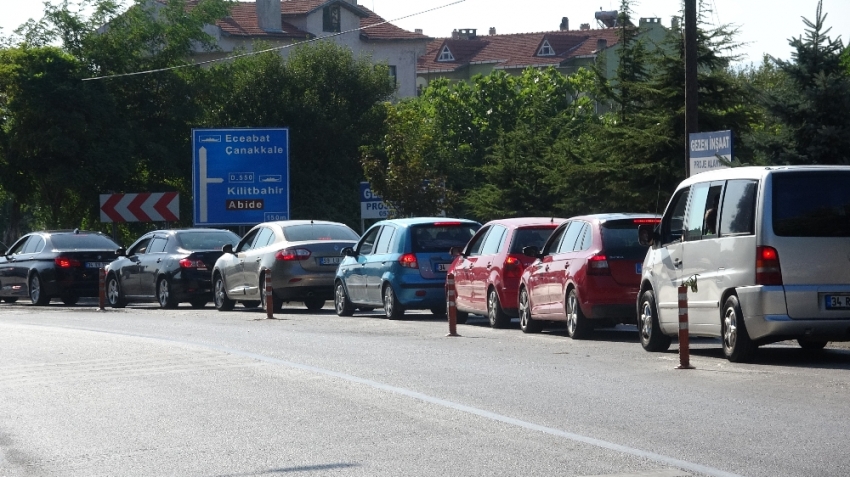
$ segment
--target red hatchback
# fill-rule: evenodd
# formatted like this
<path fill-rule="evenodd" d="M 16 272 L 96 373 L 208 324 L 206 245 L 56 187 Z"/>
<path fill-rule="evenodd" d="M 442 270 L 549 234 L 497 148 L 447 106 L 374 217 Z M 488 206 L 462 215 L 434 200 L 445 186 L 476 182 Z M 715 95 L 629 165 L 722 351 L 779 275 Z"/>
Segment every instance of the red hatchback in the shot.
<path fill-rule="evenodd" d="M 640 283 L 642 263 L 648 248 L 639 244 L 637 227 L 642 224 L 657 224 L 660 220 L 659 216 L 646 214 L 599 214 L 570 218 L 554 231 L 541 249 L 530 247 L 524 250 L 524 254 L 537 259 L 523 272 L 519 292 L 520 327 L 525 332 L 539 332 L 543 321 L 566 321 L 568 334 L 574 339 L 588 338 L 596 325 L 605 326 L 635 322 L 635 305 Z"/>
<path fill-rule="evenodd" d="M 523 254 L 523 249 L 530 246 L 540 248 L 549 236 L 565 219 L 553 218 L 515 218 L 490 221 L 484 225 L 470 240 L 463 250 L 453 250 L 457 254 L 448 271 L 454 274 L 458 323 L 464 323 L 470 313 L 488 316 L 492 328 L 505 328 L 513 317 L 517 316 L 517 292 L 522 271 L 535 260 Z"/>

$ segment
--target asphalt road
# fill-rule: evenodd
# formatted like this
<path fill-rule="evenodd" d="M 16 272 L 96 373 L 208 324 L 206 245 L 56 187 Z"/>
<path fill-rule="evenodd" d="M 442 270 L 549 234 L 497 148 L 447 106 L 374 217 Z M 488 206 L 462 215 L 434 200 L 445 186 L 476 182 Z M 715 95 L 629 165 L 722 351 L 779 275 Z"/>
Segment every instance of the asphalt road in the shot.
<path fill-rule="evenodd" d="M 679 370 L 676 344 L 666 353 L 646 354 L 637 342 L 634 326 L 599 331 L 591 341 L 572 341 L 558 328 L 527 336 L 517 329 L 491 330 L 481 318 L 457 327 L 461 337 L 448 338 L 446 322 L 418 312 L 401 321 L 388 321 L 373 313 L 340 319 L 329 308 L 316 315 L 292 306 L 269 321 L 261 311 L 240 309 L 227 313 L 183 307 L 168 312 L 147 304 L 99 313 L 91 303 L 75 307 L 0 304 L 0 476 L 267 476 L 271 475 L 410 476 L 640 476 L 644 477 L 715 476 L 844 476 L 850 472 L 848 405 L 850 350 L 834 347 L 814 355 L 784 344 L 762 348 L 755 364 L 728 363 L 715 340 L 692 340 L 692 370 Z"/>

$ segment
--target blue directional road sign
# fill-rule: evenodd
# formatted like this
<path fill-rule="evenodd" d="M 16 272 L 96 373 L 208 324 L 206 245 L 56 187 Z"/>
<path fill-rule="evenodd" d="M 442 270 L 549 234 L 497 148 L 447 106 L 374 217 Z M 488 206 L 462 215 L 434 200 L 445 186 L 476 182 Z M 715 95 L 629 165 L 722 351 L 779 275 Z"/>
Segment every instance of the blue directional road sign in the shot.
<path fill-rule="evenodd" d="M 193 129 L 193 165 L 194 225 L 199 226 L 255 225 L 260 222 L 289 219 L 289 153 L 287 128 L 266 129 Z"/>

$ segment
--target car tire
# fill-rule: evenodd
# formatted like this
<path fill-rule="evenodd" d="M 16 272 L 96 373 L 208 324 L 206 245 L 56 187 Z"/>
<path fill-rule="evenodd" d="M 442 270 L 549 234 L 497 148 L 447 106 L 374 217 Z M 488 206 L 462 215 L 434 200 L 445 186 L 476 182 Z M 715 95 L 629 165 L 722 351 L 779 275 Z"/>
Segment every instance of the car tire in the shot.
<path fill-rule="evenodd" d="M 541 331 L 542 327 L 542 322 L 533 319 L 531 315 L 529 298 L 527 290 L 524 287 L 520 289 L 519 296 L 519 307 L 520 329 L 525 333 L 536 333 Z"/>
<path fill-rule="evenodd" d="M 124 308 L 127 303 L 125 298 L 119 281 L 114 274 L 110 274 L 107 278 L 106 285 L 106 299 L 111 308 Z"/>
<path fill-rule="evenodd" d="M 6 297 L 2 299 L 7 303 L 14 303 L 18 301 L 18 297 Z"/>
<path fill-rule="evenodd" d="M 266 287 L 265 280 L 266 274 L 262 272 L 260 281 L 261 299 L 258 303 L 263 311 L 267 313 L 267 298 L 265 294 Z M 272 292 L 272 313 L 280 313 L 283 308 L 283 301 L 274 296 L 274 292 Z"/>
<path fill-rule="evenodd" d="M 646 290 L 641 296 L 638 320 L 638 332 L 640 341 L 642 346 L 646 351 L 653 352 L 663 352 L 668 350 L 672 342 L 672 338 L 662 333 L 658 319 L 657 308 L 653 290 Z"/>
<path fill-rule="evenodd" d="M 205 308 L 208 302 L 209 301 L 205 298 L 194 298 L 190 300 L 190 304 L 192 308 L 196 309 L 200 309 Z"/>
<path fill-rule="evenodd" d="M 726 300 L 723 309 L 723 318 L 721 323 L 722 329 L 722 342 L 724 355 L 729 361 L 734 362 L 743 363 L 751 361 L 755 354 L 757 347 L 750 338 L 744 322 L 743 316 L 738 299 L 736 295 L 731 295 Z"/>
<path fill-rule="evenodd" d="M 499 329 L 507 327 L 510 323 L 510 318 L 504 311 L 501 305 L 496 289 L 491 287 L 487 296 L 487 313 L 489 321 L 491 327 Z"/>
<path fill-rule="evenodd" d="M 391 285 L 387 284 L 384 287 L 382 295 L 383 299 L 384 312 L 387 319 L 396 320 L 403 318 L 405 312 L 394 291 Z"/>
<path fill-rule="evenodd" d="M 29 293 L 32 304 L 38 306 L 44 306 L 49 304 L 50 299 L 46 294 L 41 281 L 39 273 L 33 273 L 30 277 L 28 285 L 29 285 Z"/>
<path fill-rule="evenodd" d="M 235 301 L 228 298 L 226 292 L 226 287 L 220 274 L 216 274 L 213 280 L 214 302 L 215 308 L 219 311 L 231 311 L 235 306 Z"/>
<path fill-rule="evenodd" d="M 344 285 L 341 281 L 337 281 L 335 286 L 334 301 L 335 312 L 338 316 L 345 317 L 353 315 L 355 309 L 348 297 Z"/>
<path fill-rule="evenodd" d="M 818 340 L 806 338 L 799 338 L 797 341 L 799 345 L 803 350 L 808 351 L 819 351 L 824 349 L 828 342 L 827 340 Z"/>
<path fill-rule="evenodd" d="M 565 309 L 567 317 L 567 332 L 570 337 L 577 340 L 586 339 L 590 337 L 593 331 L 593 324 L 583 313 L 580 306 L 576 289 L 572 288 L 566 298 Z"/>
<path fill-rule="evenodd" d="M 72 306 L 78 303 L 80 297 L 75 294 L 69 293 L 67 294 L 63 294 L 61 297 L 62 302 L 67 306 Z"/>
<path fill-rule="evenodd" d="M 156 292 L 157 296 L 157 300 L 161 308 L 166 309 L 172 309 L 177 307 L 177 303 L 175 300 L 172 292 L 170 280 L 166 277 L 163 276 L 158 279 Z"/>
<path fill-rule="evenodd" d="M 315 312 L 320 311 L 324 307 L 326 300 L 313 298 L 311 299 L 305 299 L 304 303 L 308 311 Z"/>

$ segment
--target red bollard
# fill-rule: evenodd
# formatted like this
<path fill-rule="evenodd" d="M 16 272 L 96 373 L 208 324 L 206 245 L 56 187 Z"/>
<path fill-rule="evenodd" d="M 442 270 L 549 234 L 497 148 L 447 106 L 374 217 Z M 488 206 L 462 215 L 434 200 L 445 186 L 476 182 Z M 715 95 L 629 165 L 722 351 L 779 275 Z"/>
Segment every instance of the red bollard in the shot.
<path fill-rule="evenodd" d="M 679 350 L 680 364 L 675 369 L 695 369 L 689 362 L 689 333 L 688 310 L 688 300 L 687 296 L 688 286 L 683 285 L 678 287 L 679 324 L 679 331 L 678 335 L 679 341 Z"/>
<path fill-rule="evenodd" d="M 105 269 L 101 267 L 99 270 L 99 311 L 105 311 L 106 300 L 105 279 Z"/>
<path fill-rule="evenodd" d="M 457 319 L 457 311 L 455 299 L 456 294 L 455 289 L 454 275 L 451 273 L 447 274 L 445 289 L 447 304 L 447 314 L 449 326 L 449 332 L 448 337 L 455 337 L 459 336 L 456 331 Z"/>
<path fill-rule="evenodd" d="M 266 305 L 266 313 L 268 319 L 273 319 L 273 313 L 274 303 L 272 283 L 272 275 L 270 269 L 266 269 L 265 274 L 265 288 L 264 297 Z"/>

